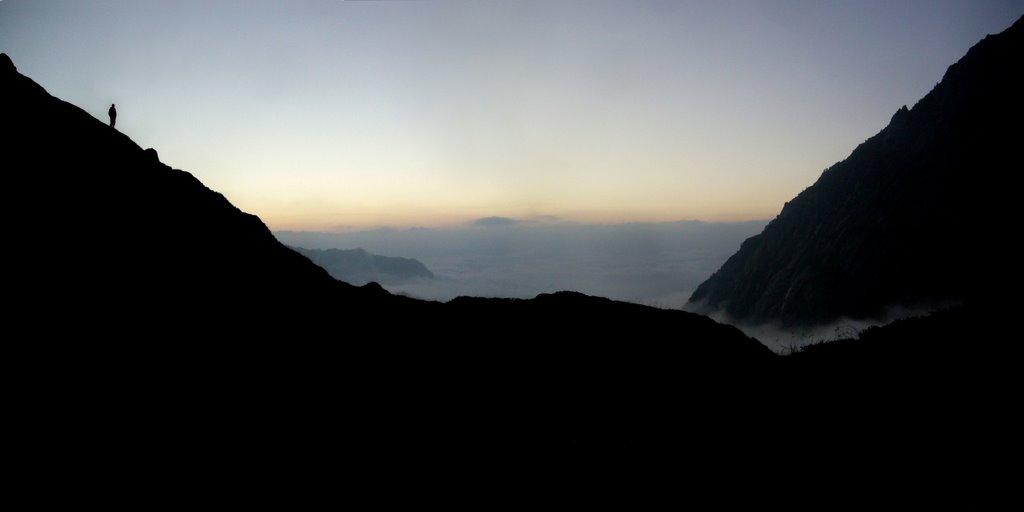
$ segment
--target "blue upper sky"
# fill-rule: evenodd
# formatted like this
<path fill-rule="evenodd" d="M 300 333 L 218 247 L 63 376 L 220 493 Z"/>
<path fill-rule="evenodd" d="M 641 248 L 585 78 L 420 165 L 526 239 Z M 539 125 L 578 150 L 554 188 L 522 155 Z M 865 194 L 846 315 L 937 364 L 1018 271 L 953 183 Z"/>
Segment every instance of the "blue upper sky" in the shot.
<path fill-rule="evenodd" d="M 1024 12 L 1024 0 L 697 1 L 587 0 L 497 1 L 300 1 L 0 0 L 0 46 L 23 72 L 60 97 L 78 105 L 105 121 L 109 103 L 118 103 L 118 127 L 145 147 L 156 147 L 165 163 L 187 170 L 277 230 L 460 224 L 479 217 L 556 218 L 585 222 L 748 219 L 773 217 L 784 203 L 885 124 L 897 108 L 918 101 L 978 39 L 1005 29 Z"/>

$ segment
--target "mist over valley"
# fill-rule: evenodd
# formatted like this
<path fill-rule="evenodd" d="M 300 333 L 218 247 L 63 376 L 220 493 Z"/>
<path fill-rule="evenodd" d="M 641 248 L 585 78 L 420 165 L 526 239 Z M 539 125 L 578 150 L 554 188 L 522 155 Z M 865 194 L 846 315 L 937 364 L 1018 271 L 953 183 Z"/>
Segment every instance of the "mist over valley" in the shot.
<path fill-rule="evenodd" d="M 604 225 L 557 222 L 522 221 L 500 217 L 488 217 L 459 228 L 380 229 L 367 231 L 328 233 L 279 231 L 274 234 L 283 244 L 310 249 L 364 249 L 373 254 L 417 259 L 434 274 L 434 278 L 413 278 L 394 282 L 380 281 L 388 291 L 428 300 L 447 301 L 459 296 L 531 298 L 539 294 L 568 290 L 662 308 L 681 309 L 695 288 L 723 264 L 745 239 L 761 231 L 767 221 L 720 223 L 693 221 Z"/>

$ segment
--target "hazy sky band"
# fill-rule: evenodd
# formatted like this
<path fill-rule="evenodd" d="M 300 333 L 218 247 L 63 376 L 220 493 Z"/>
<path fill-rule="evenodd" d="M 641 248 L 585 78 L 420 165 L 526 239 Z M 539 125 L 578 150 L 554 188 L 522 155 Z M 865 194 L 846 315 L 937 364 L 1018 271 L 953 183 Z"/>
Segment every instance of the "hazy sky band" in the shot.
<path fill-rule="evenodd" d="M 687 219 L 732 220 L 770 217 L 829 166 L 883 126 L 898 107 L 916 102 L 940 79 L 945 69 L 985 34 L 1005 30 L 1024 10 L 1023 1 L 694 2 L 594 1 L 481 2 L 27 1 L 0 1 L 0 50 L 9 53 L 22 72 L 104 121 L 109 103 L 118 103 L 118 127 L 145 147 L 156 147 L 165 163 L 187 170 L 276 229 L 432 225 L 459 223 L 485 216 L 532 218 L 549 215 L 570 220 L 608 222 Z"/>

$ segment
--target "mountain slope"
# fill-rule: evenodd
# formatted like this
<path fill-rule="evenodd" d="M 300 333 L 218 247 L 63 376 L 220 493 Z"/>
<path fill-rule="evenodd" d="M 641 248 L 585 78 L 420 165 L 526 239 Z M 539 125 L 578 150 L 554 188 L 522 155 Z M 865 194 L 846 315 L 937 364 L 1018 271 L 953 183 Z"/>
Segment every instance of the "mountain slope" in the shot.
<path fill-rule="evenodd" d="M 775 355 L 738 330 L 687 312 L 661 310 L 570 293 L 546 294 L 531 300 L 462 299 L 445 304 L 392 296 L 375 284 L 357 288 L 333 279 L 322 269 L 277 241 L 257 217 L 242 212 L 187 173 L 161 164 L 154 150 L 146 150 L 78 108 L 49 95 L 2 55 L 0 59 L 0 102 L 4 168 L 13 200 L 5 204 L 11 221 L 12 277 L 5 288 L 24 345 L 46 352 L 32 380 L 45 408 L 97 420 L 81 427 L 83 434 L 113 445 L 186 453 L 213 444 L 243 461 L 268 439 L 340 445 L 346 450 L 338 459 L 378 460 L 418 453 L 471 454 L 564 453 L 570 440 L 594 453 L 621 449 L 626 439 L 646 436 L 649 422 L 661 417 L 667 433 L 680 413 L 661 407 L 682 389 L 709 403 L 719 398 L 728 403 L 754 396 L 739 385 L 718 385 L 710 392 L 697 383 L 710 372 L 730 383 L 772 367 Z M 80 422 L 49 421 L 40 431 L 62 440 L 64 426 Z M 127 433 L 110 427 L 129 419 L 139 428 Z M 177 428 L 179 421 L 204 426 L 198 429 Z M 55 449 L 80 449 L 56 443 Z"/>
<path fill-rule="evenodd" d="M 1018 67 L 1024 55 L 1024 20 L 1018 20 L 1010 29 L 981 41 L 947 71 L 941 82 L 911 109 L 899 108 L 886 128 L 857 147 L 847 159 L 825 170 L 817 182 L 790 201 L 762 233 L 745 241 L 740 250 L 694 292 L 689 302 L 704 311 L 722 310 L 735 320 L 748 323 L 776 321 L 788 326 L 830 322 L 841 316 L 864 318 L 879 315 L 890 305 L 920 305 L 990 298 L 992 281 L 1013 266 L 986 231 L 1011 230 L 1012 170 L 1019 167 L 1020 123 L 1024 115 L 1024 76 Z"/>
<path fill-rule="evenodd" d="M 25 248 L 16 290 L 27 304 L 77 304 L 68 311 L 89 321 L 115 325 L 120 317 L 135 315 L 167 317 L 183 311 L 236 324 L 258 311 L 285 312 L 312 305 L 328 296 L 343 302 L 371 296 L 335 280 L 305 258 L 280 244 L 257 217 L 242 212 L 189 174 L 163 165 L 154 150 L 143 150 L 122 133 L 113 130 L 76 107 L 47 94 L 40 86 L 18 73 L 7 55 L 0 56 L 0 109 L 4 111 L 5 167 L 11 191 L 17 191 L 17 222 L 13 223 L 18 245 Z M 103 306 L 100 315 L 89 309 L 99 301 Z"/>

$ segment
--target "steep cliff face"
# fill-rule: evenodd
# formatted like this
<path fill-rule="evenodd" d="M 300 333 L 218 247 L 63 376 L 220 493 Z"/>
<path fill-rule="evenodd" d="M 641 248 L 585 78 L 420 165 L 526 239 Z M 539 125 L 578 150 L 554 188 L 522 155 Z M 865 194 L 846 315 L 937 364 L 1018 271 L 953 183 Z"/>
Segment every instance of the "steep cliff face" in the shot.
<path fill-rule="evenodd" d="M 694 292 L 690 300 L 693 307 L 723 311 L 735 320 L 748 323 L 777 322 L 790 326 L 828 322 L 841 316 L 864 318 L 881 314 L 886 307 L 979 299 L 988 296 L 993 282 L 1009 263 L 992 232 L 1011 236 L 1015 170 L 1020 169 L 1021 122 L 1024 118 L 1024 83 L 1019 64 L 1024 56 L 1024 21 L 1018 20 L 1010 29 L 980 41 L 961 60 L 949 68 L 940 83 L 911 109 L 901 107 L 883 130 L 857 147 L 847 159 L 825 170 L 817 182 L 790 201 L 762 233 L 745 241 L 740 250 Z"/>

